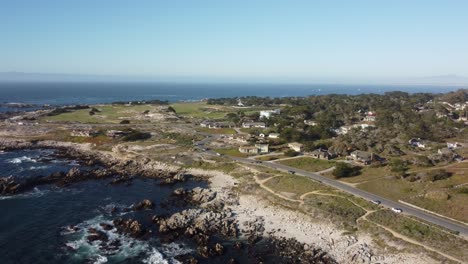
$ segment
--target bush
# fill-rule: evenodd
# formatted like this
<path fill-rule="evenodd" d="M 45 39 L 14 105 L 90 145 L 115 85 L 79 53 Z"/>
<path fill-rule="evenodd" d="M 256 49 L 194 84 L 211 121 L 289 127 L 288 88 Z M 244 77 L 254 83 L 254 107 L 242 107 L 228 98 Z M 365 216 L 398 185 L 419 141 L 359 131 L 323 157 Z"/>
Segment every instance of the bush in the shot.
<path fill-rule="evenodd" d="M 400 159 L 392 159 L 389 164 L 391 168 L 391 171 L 397 173 L 398 176 L 403 176 L 405 175 L 407 170 L 408 170 L 408 167 L 406 162 Z"/>
<path fill-rule="evenodd" d="M 151 138 L 151 134 L 147 132 L 143 132 L 135 130 L 134 130 L 122 138 L 122 140 L 127 141 L 132 141 L 145 140 Z"/>
<path fill-rule="evenodd" d="M 123 120 L 119 123 L 122 124 L 130 124 L 130 120 Z"/>
<path fill-rule="evenodd" d="M 341 162 L 337 162 L 339 163 L 336 163 L 335 168 L 333 171 L 333 175 L 338 179 L 338 178 L 356 176 L 360 174 L 360 172 L 361 168 L 352 166 L 346 163 Z"/>

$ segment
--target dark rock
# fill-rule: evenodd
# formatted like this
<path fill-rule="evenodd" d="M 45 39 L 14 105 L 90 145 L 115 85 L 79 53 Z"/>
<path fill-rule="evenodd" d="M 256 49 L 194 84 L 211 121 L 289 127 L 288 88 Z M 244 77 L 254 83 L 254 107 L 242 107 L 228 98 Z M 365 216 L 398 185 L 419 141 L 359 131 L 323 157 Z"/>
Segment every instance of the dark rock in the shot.
<path fill-rule="evenodd" d="M 145 199 L 133 207 L 133 210 L 138 211 L 143 210 L 147 210 L 154 209 L 155 206 L 153 202 L 147 199 Z"/>

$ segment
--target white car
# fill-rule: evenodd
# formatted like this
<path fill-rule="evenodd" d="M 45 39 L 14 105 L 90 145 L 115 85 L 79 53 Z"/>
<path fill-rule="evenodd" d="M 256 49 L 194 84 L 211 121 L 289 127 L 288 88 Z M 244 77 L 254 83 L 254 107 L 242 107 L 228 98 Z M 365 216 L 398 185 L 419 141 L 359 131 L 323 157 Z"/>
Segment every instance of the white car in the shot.
<path fill-rule="evenodd" d="M 391 208 L 392 211 L 396 213 L 402 213 L 402 209 L 398 208 Z"/>

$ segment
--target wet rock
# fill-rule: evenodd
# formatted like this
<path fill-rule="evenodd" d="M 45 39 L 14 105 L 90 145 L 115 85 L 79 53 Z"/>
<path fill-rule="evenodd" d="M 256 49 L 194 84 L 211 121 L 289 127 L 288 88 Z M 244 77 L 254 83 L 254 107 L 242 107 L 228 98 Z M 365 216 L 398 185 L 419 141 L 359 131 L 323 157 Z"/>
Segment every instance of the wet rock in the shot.
<path fill-rule="evenodd" d="M 219 255 L 223 255 L 224 253 L 224 246 L 218 243 L 216 243 L 215 246 L 214 251 L 215 249 L 215 252 Z"/>
<path fill-rule="evenodd" d="M 88 243 L 91 243 L 95 241 L 99 241 L 106 242 L 108 241 L 108 237 L 107 234 L 102 231 L 98 230 L 97 230 L 94 228 L 89 228 L 88 231 L 89 235 L 88 233 L 87 239 Z"/>
<path fill-rule="evenodd" d="M 133 208 L 134 211 L 147 210 L 155 209 L 154 208 L 155 206 L 153 202 L 147 199 L 144 200 L 140 202 L 136 205 Z"/>
<path fill-rule="evenodd" d="M 211 201 L 215 198 L 217 193 L 216 192 L 209 189 L 199 188 L 201 187 L 197 187 L 191 190 L 191 198 L 193 202 L 200 203 L 206 203 Z"/>
<path fill-rule="evenodd" d="M 9 176 L 11 177 L 0 178 L 0 195 L 12 195 L 18 193 L 21 185 L 14 180 L 13 177 Z"/>
<path fill-rule="evenodd" d="M 125 233 L 130 235 L 134 237 L 140 237 L 145 234 L 141 224 L 136 220 L 132 219 L 124 220 L 120 218 L 113 220 L 114 227 L 115 226 L 116 227 L 118 232 Z"/>
<path fill-rule="evenodd" d="M 108 231 L 113 229 L 115 227 L 109 224 L 104 223 L 100 223 L 100 225 L 104 230 Z"/>
<path fill-rule="evenodd" d="M 179 196 L 185 195 L 187 193 L 185 189 L 183 188 L 179 188 L 173 191 L 173 193 L 174 195 Z"/>

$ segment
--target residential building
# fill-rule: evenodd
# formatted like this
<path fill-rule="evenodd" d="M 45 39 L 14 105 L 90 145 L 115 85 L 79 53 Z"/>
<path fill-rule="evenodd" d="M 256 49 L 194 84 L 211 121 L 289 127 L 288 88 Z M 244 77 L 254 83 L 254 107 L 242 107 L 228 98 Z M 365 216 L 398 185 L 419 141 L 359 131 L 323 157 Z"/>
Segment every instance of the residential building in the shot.
<path fill-rule="evenodd" d="M 328 160 L 332 158 L 333 157 L 331 153 L 326 149 L 325 149 L 320 148 L 315 150 L 310 153 L 310 156 L 314 158 Z"/>
<path fill-rule="evenodd" d="M 279 138 L 280 134 L 278 133 L 270 133 L 268 136 L 268 138 L 272 138 L 275 139 Z"/>
<path fill-rule="evenodd" d="M 454 143 L 447 142 L 447 148 L 450 149 L 455 149 L 462 148 L 463 146 L 463 145 L 457 142 L 452 142 Z"/>
<path fill-rule="evenodd" d="M 260 111 L 260 118 L 265 118 L 269 119 L 271 116 L 272 115 L 280 114 L 281 110 L 279 109 L 275 109 L 273 110 L 264 110 Z"/>
<path fill-rule="evenodd" d="M 263 122 L 244 122 L 242 125 L 243 128 L 266 128 L 266 124 Z"/>
<path fill-rule="evenodd" d="M 319 124 L 315 121 L 311 120 L 304 120 L 304 124 L 311 126 L 316 126 Z"/>
<path fill-rule="evenodd" d="M 302 152 L 303 150 L 303 144 L 296 142 L 292 142 L 294 143 L 290 143 L 289 142 L 288 147 L 297 152 Z"/>
<path fill-rule="evenodd" d="M 371 111 L 370 111 L 368 112 L 367 112 L 364 118 L 364 121 L 369 122 L 374 122 L 376 119 L 376 113 Z"/>
<path fill-rule="evenodd" d="M 416 147 L 425 149 L 426 148 L 428 147 L 428 142 L 426 141 L 424 141 L 419 138 L 413 138 L 409 140 L 409 145 Z"/>
<path fill-rule="evenodd" d="M 357 150 L 355 151 L 353 151 L 348 158 L 357 162 L 361 163 L 365 165 L 370 164 L 373 160 L 374 159 L 373 154 L 368 152 Z"/>
<path fill-rule="evenodd" d="M 239 152 L 247 154 L 253 154 L 268 153 L 269 151 L 269 145 L 265 143 L 256 143 L 255 146 L 240 146 L 239 148 Z"/>

